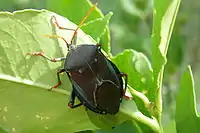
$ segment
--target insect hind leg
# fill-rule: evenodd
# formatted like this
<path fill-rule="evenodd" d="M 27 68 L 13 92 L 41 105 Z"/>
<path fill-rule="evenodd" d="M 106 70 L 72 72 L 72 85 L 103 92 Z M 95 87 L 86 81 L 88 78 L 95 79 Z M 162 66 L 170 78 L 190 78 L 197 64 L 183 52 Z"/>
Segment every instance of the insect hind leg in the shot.
<path fill-rule="evenodd" d="M 81 103 L 74 105 L 75 100 L 76 96 L 76 95 L 73 89 L 71 95 L 69 102 L 68 101 L 68 106 L 71 108 L 76 108 L 84 104 Z M 74 90 L 74 87 L 73 88 Z"/>
<path fill-rule="evenodd" d="M 126 95 L 127 86 L 128 82 L 128 75 L 125 73 L 121 73 L 121 77 L 124 77 L 125 82 L 125 86 L 123 92 L 123 96 L 124 98 L 129 100 L 132 99 L 131 97 L 127 96 Z"/>

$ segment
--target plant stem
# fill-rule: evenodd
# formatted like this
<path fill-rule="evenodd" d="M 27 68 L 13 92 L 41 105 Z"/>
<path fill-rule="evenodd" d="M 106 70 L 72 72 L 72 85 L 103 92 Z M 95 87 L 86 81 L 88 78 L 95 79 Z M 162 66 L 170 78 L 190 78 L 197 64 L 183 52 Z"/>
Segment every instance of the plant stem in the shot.
<path fill-rule="evenodd" d="M 156 133 L 160 133 L 160 128 L 158 123 L 156 119 L 156 118 L 153 117 L 152 119 L 144 115 L 140 112 L 138 111 L 139 112 L 134 112 L 131 114 L 130 114 L 132 118 L 133 116 L 134 120 L 136 120 L 147 125 Z"/>
<path fill-rule="evenodd" d="M 148 107 L 150 103 L 149 99 L 142 93 L 137 91 L 138 90 L 133 89 L 132 87 L 128 85 L 129 90 L 131 94 L 132 95 L 138 98 L 144 103 L 145 107 Z"/>

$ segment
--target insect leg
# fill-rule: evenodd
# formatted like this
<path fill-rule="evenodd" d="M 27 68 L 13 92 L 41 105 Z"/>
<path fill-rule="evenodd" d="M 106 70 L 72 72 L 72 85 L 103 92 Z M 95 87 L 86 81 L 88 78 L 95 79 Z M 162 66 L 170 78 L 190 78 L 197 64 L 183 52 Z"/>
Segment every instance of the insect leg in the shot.
<path fill-rule="evenodd" d="M 97 4 L 98 3 L 94 4 L 92 8 L 91 8 L 83 19 L 79 24 L 78 26 L 74 31 L 74 33 L 71 39 L 71 45 L 76 35 L 78 30 L 83 24 L 88 17 L 95 8 L 96 8 Z"/>
<path fill-rule="evenodd" d="M 57 38 L 62 39 L 66 44 L 69 51 L 69 44 L 66 40 L 66 39 L 60 36 L 56 35 L 50 35 L 46 34 L 45 37 L 53 38 Z"/>
<path fill-rule="evenodd" d="M 61 69 L 57 71 L 57 75 L 58 83 L 54 86 L 49 89 L 50 92 L 51 90 L 59 87 L 62 83 L 60 77 L 60 73 L 66 72 L 65 71 L 65 69 Z"/>
<path fill-rule="evenodd" d="M 62 30 L 71 30 L 71 31 L 75 31 L 75 29 L 67 28 L 59 25 L 59 24 L 55 16 L 52 16 L 52 21 L 54 19 L 54 22 L 58 28 Z M 71 45 L 72 44 L 72 40 L 70 44 L 67 43 L 67 41 L 65 41 L 65 39 L 63 37 L 60 37 L 55 35 L 50 35 L 51 37 L 53 36 L 56 37 L 57 39 L 58 37 L 64 40 L 66 43 L 69 51 L 69 45 Z M 76 44 L 76 38 L 75 37 L 72 38 L 75 39 L 75 44 Z M 76 31 L 77 32 L 77 31 Z M 49 36 L 49 35 L 48 35 Z M 74 35 L 73 35 L 74 36 Z"/>
<path fill-rule="evenodd" d="M 124 77 L 125 79 L 125 91 L 126 91 L 128 79 L 128 75 L 125 73 L 121 73 L 121 77 Z"/>
<path fill-rule="evenodd" d="M 71 108 L 75 108 L 80 106 L 84 104 L 80 103 L 76 105 L 74 105 L 76 95 L 74 91 L 74 86 L 71 94 L 70 100 L 68 104 L 69 107 Z"/>
<path fill-rule="evenodd" d="M 123 97 L 126 99 L 131 99 L 131 98 L 125 95 L 127 87 L 128 79 L 128 75 L 125 73 L 121 73 L 121 77 L 124 77 L 125 79 L 125 87 L 123 93 Z"/>
<path fill-rule="evenodd" d="M 78 29 L 80 28 L 88 17 L 95 8 L 97 6 L 97 2 L 94 6 L 93 4 L 93 7 L 89 10 L 87 14 L 80 23 L 77 27 L 76 29 L 67 28 L 60 26 L 55 16 L 52 16 L 52 19 L 54 19 L 56 25 L 59 29 L 66 30 L 70 30 L 74 31 L 74 33 L 71 39 L 70 43 L 71 45 L 73 41 L 75 38 L 75 43 L 76 41 L 76 37 Z M 69 44 L 65 41 L 67 45 L 69 51 Z M 62 37 L 58 37 L 57 35 L 57 38 L 60 38 L 64 40 Z"/>
<path fill-rule="evenodd" d="M 52 19 L 53 20 L 54 18 L 54 22 L 59 29 L 64 30 L 70 30 L 75 31 L 75 29 L 66 28 L 59 25 L 59 24 L 55 16 L 53 14 Z"/>
<path fill-rule="evenodd" d="M 51 58 L 47 56 L 42 52 L 31 52 L 33 53 L 29 52 L 25 54 L 27 55 L 36 56 L 40 56 L 52 62 L 57 62 L 65 60 L 65 57 L 55 58 Z"/>

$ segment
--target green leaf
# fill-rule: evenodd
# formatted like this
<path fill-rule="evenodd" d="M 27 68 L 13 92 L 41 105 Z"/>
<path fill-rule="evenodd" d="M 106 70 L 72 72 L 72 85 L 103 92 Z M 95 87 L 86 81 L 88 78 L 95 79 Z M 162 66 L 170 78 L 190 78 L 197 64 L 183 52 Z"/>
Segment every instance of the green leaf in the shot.
<path fill-rule="evenodd" d="M 163 126 L 164 130 L 163 128 L 164 132 L 165 133 L 177 133 L 176 130 L 176 126 L 175 121 L 170 119 L 170 121 L 167 125 L 166 123 L 164 127 Z"/>
<path fill-rule="evenodd" d="M 179 8 L 180 2 L 180 0 L 164 0 L 166 1 L 155 0 L 154 3 L 154 20 L 152 38 L 152 63 L 154 74 L 154 86 L 149 95 L 150 101 L 155 102 L 154 115 L 158 120 L 160 124 L 161 120 L 162 104 L 162 101 L 161 92 L 162 84 L 162 80 L 163 76 L 164 66 L 166 62 L 166 56 L 170 39 L 175 21 L 177 13 Z"/>
<path fill-rule="evenodd" d="M 87 110 L 87 112 L 91 121 L 97 126 L 103 129 L 112 129 L 112 127 L 116 127 L 115 126 L 120 124 L 127 120 L 132 120 L 133 116 L 131 116 L 131 113 L 134 112 L 138 112 L 137 107 L 133 101 L 127 100 L 123 100 L 123 101 L 120 106 L 120 111 L 115 115 L 103 115 L 97 114 L 93 112 L 92 112 L 89 110 Z"/>
<path fill-rule="evenodd" d="M 84 130 L 86 131 L 75 132 L 78 133 L 95 133 L 95 131 L 91 130 Z"/>
<path fill-rule="evenodd" d="M 98 133 L 123 133 L 121 132 L 130 133 L 140 133 L 140 131 L 139 127 L 136 122 L 130 121 L 126 121 L 128 122 L 125 122 L 121 124 L 112 130 L 100 130 L 95 132 Z"/>
<path fill-rule="evenodd" d="M 176 117 L 175 115 L 177 133 L 190 133 L 188 132 L 195 133 L 199 133 L 200 131 L 200 126 L 199 128 L 200 122 L 200 118 L 198 114 L 197 113 L 196 104 L 195 91 L 194 86 L 194 82 L 191 69 L 189 66 L 186 71 L 183 74 L 180 82 L 180 86 L 179 91 L 177 96 L 176 105 Z"/>
<path fill-rule="evenodd" d="M 109 22 L 110 19 L 113 14 L 111 11 L 110 13 L 109 13 L 103 18 L 96 19 L 87 23 L 83 25 L 81 29 L 86 33 L 93 36 L 91 37 L 98 42 L 99 42 L 100 38 L 100 36 L 101 38 L 103 34 L 104 35 L 107 29 L 107 28 L 104 27 L 107 26 L 108 26 Z M 106 51 L 109 55 L 110 50 L 107 50 L 109 49 L 105 47 L 105 53 Z M 104 44 L 103 45 L 102 44 L 103 50 L 105 45 Z"/>
<path fill-rule="evenodd" d="M 100 44 L 104 44 L 102 46 L 102 48 L 108 55 L 111 55 L 111 52 L 110 39 L 111 41 L 110 36 L 110 31 L 108 27 L 107 25 L 107 27 L 104 34 L 101 36 L 100 40 Z"/>
<path fill-rule="evenodd" d="M 151 88 L 153 81 L 153 74 L 151 66 L 147 58 L 141 53 L 137 52 L 133 50 L 126 50 L 111 59 L 112 60 L 120 70 L 120 71 L 125 73 L 128 74 L 128 83 L 131 87 L 140 92 L 143 92 L 144 94 L 148 94 L 149 90 L 151 90 Z M 150 116 L 148 111 L 141 100 L 136 97 L 134 97 L 134 101 L 136 102 L 138 107 L 145 115 Z"/>
<path fill-rule="evenodd" d="M 9 133 L 4 130 L 0 128 L 0 133 Z"/>
<path fill-rule="evenodd" d="M 0 80 L 1 87 L 0 92 L 1 92 L 0 97 L 0 107 L 2 111 L 0 113 L 1 118 L 0 120 L 0 124 L 3 128 L 8 130 L 10 132 L 14 131 L 22 133 L 33 132 L 37 132 L 41 133 L 46 132 L 51 132 L 53 133 L 58 132 L 62 132 L 65 130 L 69 132 L 73 132 L 78 130 L 87 129 L 93 127 L 93 126 L 89 121 L 85 113 L 84 108 L 72 110 L 68 109 L 67 104 L 68 100 L 67 98 L 68 94 L 64 95 L 60 93 L 52 92 L 47 91 L 42 88 L 34 86 L 27 83 L 22 84 L 21 82 L 16 83 L 11 79 L 7 79 L 6 80 L 4 76 L 4 80 Z M 76 122 L 76 127 L 75 125 Z"/>
<path fill-rule="evenodd" d="M 129 121 L 131 120 L 127 121 L 119 125 L 111 130 L 102 130 L 104 129 L 100 130 L 93 131 L 89 131 L 77 132 L 80 133 L 123 133 L 121 132 L 130 133 L 142 133 L 146 132 L 141 130 L 143 130 L 139 125 L 137 122 L 133 121 Z M 149 129 L 148 131 L 145 131 L 149 133 L 150 133 Z"/>
<path fill-rule="evenodd" d="M 61 15 L 66 17 L 73 22 L 78 25 L 87 13 L 91 8 L 92 7 L 92 3 L 88 0 L 56 0 L 58 1 L 52 0 L 48 0 L 46 4 L 47 5 L 47 9 L 55 12 Z M 99 22 L 95 24 L 95 31 L 94 28 L 92 33 L 90 30 L 83 30 L 84 32 L 88 34 L 92 37 L 94 38 L 99 37 L 103 40 L 100 41 L 103 42 L 102 47 L 109 55 L 110 53 L 110 36 L 109 32 L 105 32 L 105 30 L 108 31 L 108 24 L 103 21 L 99 21 Z M 105 17 L 104 16 L 99 9 L 96 8 L 91 14 L 86 21 L 87 22 L 97 19 Z M 99 33 L 99 35 L 97 37 L 97 34 L 95 33 Z M 102 35 L 104 37 L 101 37 Z M 100 28 L 101 27 L 103 28 Z M 106 34 L 103 34 L 104 33 Z"/>
<path fill-rule="evenodd" d="M 137 110 L 135 110 L 131 109 L 130 106 L 123 106 L 125 107 L 129 107 L 124 109 L 125 111 L 127 110 L 126 114 L 130 115 L 135 122 L 137 122 L 139 128 L 140 126 L 141 130 L 141 131 L 145 132 L 152 131 L 158 132 L 159 129 L 157 121 L 153 119 L 151 119 L 150 108 L 150 103 L 147 97 L 149 92 L 151 89 L 153 81 L 153 74 L 152 70 L 151 65 L 146 57 L 141 53 L 137 52 L 133 50 L 126 50 L 121 53 L 110 59 L 116 64 L 120 71 L 128 74 L 128 81 L 130 92 L 134 91 L 133 100 L 134 98 L 134 102 L 136 102 L 137 106 L 141 112 L 145 115 L 145 117 L 141 116 L 135 117 L 135 115 L 132 116 L 131 114 L 137 113 Z M 138 92 L 135 92 L 134 90 L 135 90 Z M 140 119 L 137 118 L 142 118 Z"/>
<path fill-rule="evenodd" d="M 3 11 L 1 10 L 5 11 L 7 8 L 7 10 L 11 8 L 15 3 L 13 0 L 8 0 L 10 1 L 0 1 L 0 10 Z"/>
<path fill-rule="evenodd" d="M 63 37 L 69 42 L 74 32 L 58 29 L 52 21 L 52 15 L 55 15 L 60 24 L 68 25 L 69 28 L 74 28 L 77 26 L 68 20 L 51 12 L 44 10 L 25 10 L 21 11 L 15 12 L 13 14 L 8 12 L 1 12 L 0 15 L 0 82 L 1 85 L 0 90 L 0 127 L 10 132 L 14 129 L 17 132 L 25 133 L 30 132 L 61 132 L 66 131 L 70 133 L 83 130 L 92 129 L 98 129 L 90 121 L 83 107 L 75 109 L 71 109 L 67 107 L 69 96 L 71 92 L 71 85 L 66 74 L 62 76 L 63 85 L 60 87 L 65 89 L 58 89 L 54 92 L 46 91 L 57 83 L 56 70 L 63 67 L 63 63 L 52 63 L 43 58 L 26 56 L 27 52 L 43 51 L 48 56 L 52 58 L 65 56 L 67 53 L 67 47 L 63 40 L 55 38 L 47 38 L 43 36 L 46 34 L 55 35 L 59 35 Z M 79 31 L 78 40 L 77 39 L 78 44 L 85 43 L 95 43 L 90 37 L 85 35 L 82 31 Z"/>
<path fill-rule="evenodd" d="M 159 129 L 157 121 L 154 119 L 149 118 L 144 115 L 139 111 L 138 111 L 136 106 L 134 102 L 130 100 L 123 100 L 122 105 L 121 103 L 119 114 L 118 112 L 115 116 L 113 115 L 99 115 L 92 112 L 88 110 L 88 114 L 90 119 L 94 124 L 102 129 L 102 133 L 104 131 L 114 132 L 118 131 L 122 131 L 119 129 L 124 129 L 121 127 L 126 126 L 130 126 L 130 122 L 135 125 L 126 130 L 129 131 L 134 131 L 132 130 L 139 132 L 158 132 Z M 127 123 L 128 120 L 129 121 L 129 125 L 123 123 Z M 115 127 L 114 130 L 110 130 L 114 127 Z"/>

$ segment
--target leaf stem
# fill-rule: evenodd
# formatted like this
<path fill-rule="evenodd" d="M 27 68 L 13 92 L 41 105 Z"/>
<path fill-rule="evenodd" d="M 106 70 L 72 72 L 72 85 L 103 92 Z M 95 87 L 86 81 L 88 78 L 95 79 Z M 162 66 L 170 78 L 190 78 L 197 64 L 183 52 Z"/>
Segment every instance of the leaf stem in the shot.
<path fill-rule="evenodd" d="M 157 118 L 153 118 L 155 117 L 150 118 L 144 115 L 140 112 L 138 111 L 139 112 L 134 112 L 131 114 L 130 114 L 133 119 L 134 117 L 134 120 L 138 121 L 147 125 L 156 133 L 160 133 L 160 128 L 158 123 L 156 119 Z"/>
<path fill-rule="evenodd" d="M 134 89 L 129 85 L 128 86 L 129 90 L 131 94 L 132 95 L 140 99 L 144 104 L 146 108 L 148 108 L 150 104 L 150 102 L 148 98 L 142 93 Z"/>

